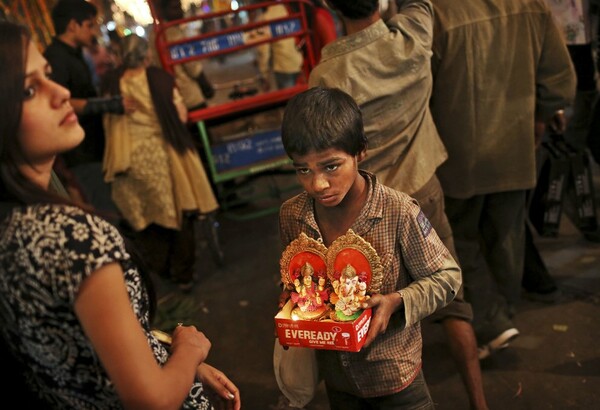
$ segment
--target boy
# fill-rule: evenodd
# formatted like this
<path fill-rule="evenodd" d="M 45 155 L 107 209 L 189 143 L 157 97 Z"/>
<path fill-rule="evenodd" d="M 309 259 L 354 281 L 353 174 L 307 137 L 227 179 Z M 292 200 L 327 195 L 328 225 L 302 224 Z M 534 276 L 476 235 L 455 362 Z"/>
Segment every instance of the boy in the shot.
<path fill-rule="evenodd" d="M 366 157 L 367 143 L 360 109 L 350 95 L 338 89 L 315 87 L 297 95 L 288 102 L 283 120 L 282 137 L 284 148 L 292 160 L 300 183 L 306 191 L 284 202 L 280 211 L 280 231 L 283 244 L 287 245 L 302 232 L 329 245 L 350 228 L 370 243 L 378 252 L 384 266 L 384 280 L 380 294 L 373 295 L 363 308 L 373 307 L 373 316 L 364 347 L 357 353 L 316 350 L 320 374 L 324 378 L 331 409 L 394 408 L 434 408 L 421 371 L 421 337 L 419 321 L 450 302 L 461 285 L 460 268 L 440 240 L 414 199 L 379 183 L 374 175 L 358 169 L 358 163 Z"/>
<path fill-rule="evenodd" d="M 439 237 L 457 260 L 452 230 L 444 210 L 444 193 L 435 173 L 448 155 L 435 126 L 428 106 L 433 84 L 430 62 L 433 36 L 433 8 L 430 0 L 405 0 L 389 1 L 388 6 L 394 16 L 385 22 L 380 18 L 378 0 L 328 0 L 328 4 L 339 16 L 345 28 L 345 35 L 324 47 L 321 61 L 310 73 L 309 86 L 322 86 L 339 88 L 353 97 L 362 109 L 365 133 L 369 142 L 368 155 L 360 168 L 374 173 L 384 185 L 405 193 L 417 200 Z M 471 306 L 466 302 L 461 288 L 455 299 L 447 306 L 428 318 L 428 322 L 440 323 L 443 327 L 452 356 L 461 375 L 472 409 L 484 410 L 488 408 L 484 393 L 476 339 L 472 325 L 473 313 Z"/>

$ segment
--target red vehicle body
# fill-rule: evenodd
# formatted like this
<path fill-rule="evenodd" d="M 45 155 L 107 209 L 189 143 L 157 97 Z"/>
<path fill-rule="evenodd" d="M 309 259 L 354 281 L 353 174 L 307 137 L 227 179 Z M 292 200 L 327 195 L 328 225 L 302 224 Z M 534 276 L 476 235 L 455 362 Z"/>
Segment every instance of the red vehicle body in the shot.
<path fill-rule="evenodd" d="M 152 3 L 148 2 L 155 21 L 154 26 L 157 52 L 163 67 L 173 74 L 175 65 L 201 59 L 207 75 L 216 88 L 216 97 L 209 100 L 207 107 L 188 112 L 188 121 L 197 126 L 209 173 L 222 209 L 231 217 L 244 218 L 253 217 L 278 210 L 278 206 L 267 207 L 248 215 L 241 216 L 231 211 L 239 204 L 259 200 L 264 194 L 239 199 L 239 195 L 230 195 L 243 192 L 242 185 L 260 175 L 290 172 L 290 161 L 283 149 L 280 132 L 283 109 L 291 97 L 307 88 L 308 76 L 315 63 L 314 53 L 306 13 L 311 3 L 305 0 L 283 0 L 278 2 L 270 1 L 241 7 L 236 10 L 209 12 L 173 21 L 162 21 Z M 258 45 L 279 41 L 288 38 L 294 38 L 298 49 L 304 54 L 302 70 L 295 85 L 284 89 L 271 88 L 261 89 L 256 73 L 252 73 L 253 63 L 239 70 L 231 81 L 218 81 L 214 78 L 221 72 L 225 72 L 231 61 L 252 58 L 252 53 Z M 262 21 L 249 21 L 246 15 L 274 4 L 283 4 L 288 10 L 288 17 Z M 165 31 L 170 27 L 190 24 L 199 27 L 189 37 L 176 41 L 168 41 Z M 279 196 L 283 189 L 275 186 L 267 190 L 267 196 Z M 210 73 L 210 65 L 222 67 Z"/>

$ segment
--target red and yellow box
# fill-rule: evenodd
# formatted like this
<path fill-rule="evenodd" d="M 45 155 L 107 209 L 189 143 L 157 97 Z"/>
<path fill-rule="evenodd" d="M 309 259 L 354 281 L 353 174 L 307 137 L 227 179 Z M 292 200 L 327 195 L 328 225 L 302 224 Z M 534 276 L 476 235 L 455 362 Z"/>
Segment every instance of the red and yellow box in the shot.
<path fill-rule="evenodd" d="M 376 251 L 370 244 L 350 229 L 347 233 L 339 237 L 327 249 L 322 242 L 309 237 L 302 233 L 286 247 L 280 260 L 280 270 L 282 283 L 289 299 L 275 317 L 276 332 L 281 345 L 343 351 L 358 352 L 364 345 L 371 320 L 372 313 L 371 309 L 361 309 L 372 293 L 378 293 L 382 283 L 383 269 Z"/>
<path fill-rule="evenodd" d="M 364 344 L 369 327 L 372 313 L 370 309 L 364 310 L 358 318 L 350 322 L 341 322 L 330 320 L 313 321 L 307 320 L 296 320 L 292 319 L 291 314 L 294 304 L 289 300 L 282 309 L 275 317 L 275 323 L 279 343 L 284 346 L 306 347 L 310 348 L 342 351 L 357 352 L 361 349 Z"/>

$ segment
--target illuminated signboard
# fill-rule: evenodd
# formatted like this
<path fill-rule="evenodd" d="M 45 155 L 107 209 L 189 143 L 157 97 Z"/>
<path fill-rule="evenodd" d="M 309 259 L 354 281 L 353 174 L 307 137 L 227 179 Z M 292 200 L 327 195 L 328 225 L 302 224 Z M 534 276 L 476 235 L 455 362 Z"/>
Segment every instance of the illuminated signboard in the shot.
<path fill-rule="evenodd" d="M 253 44 L 264 40 L 292 35 L 300 33 L 302 29 L 300 19 L 292 19 L 283 21 L 274 22 L 258 28 L 246 31 L 234 32 L 179 44 L 169 47 L 170 56 L 172 61 L 176 61 L 193 57 L 200 56 L 237 47 Z"/>

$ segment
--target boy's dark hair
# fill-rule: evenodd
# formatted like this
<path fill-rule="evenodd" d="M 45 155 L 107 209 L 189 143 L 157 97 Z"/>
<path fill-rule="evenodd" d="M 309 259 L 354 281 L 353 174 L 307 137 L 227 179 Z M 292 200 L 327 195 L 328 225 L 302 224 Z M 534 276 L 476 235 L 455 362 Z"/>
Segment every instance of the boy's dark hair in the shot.
<path fill-rule="evenodd" d="M 379 8 L 379 0 L 327 0 L 328 5 L 338 11 L 344 16 L 349 19 L 360 19 L 369 17 L 375 13 Z"/>
<path fill-rule="evenodd" d="M 69 22 L 73 19 L 79 24 L 86 20 L 95 18 L 98 12 L 98 11 L 95 5 L 85 0 L 59 0 L 51 11 L 52 19 L 56 35 L 60 35 L 65 32 Z"/>
<path fill-rule="evenodd" d="M 338 88 L 314 87 L 296 95 L 288 101 L 283 118 L 282 127 L 282 141 L 287 154 L 304 155 L 311 151 L 321 151 L 331 148 L 339 149 L 353 156 L 358 154 L 367 148 L 367 139 L 364 131 L 362 115 L 359 107 L 351 96 Z"/>

